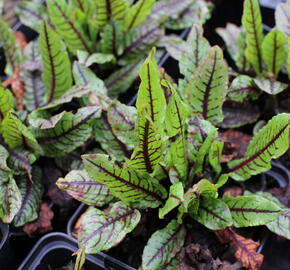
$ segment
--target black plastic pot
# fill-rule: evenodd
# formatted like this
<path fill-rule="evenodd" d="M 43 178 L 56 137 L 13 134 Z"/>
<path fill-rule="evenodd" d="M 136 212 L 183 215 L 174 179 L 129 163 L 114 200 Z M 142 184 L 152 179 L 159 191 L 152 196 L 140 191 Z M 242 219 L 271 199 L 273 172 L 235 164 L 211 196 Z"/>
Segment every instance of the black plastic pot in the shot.
<path fill-rule="evenodd" d="M 3 224 L 5 223 L 0 222 L 0 229 L 1 233 L 0 244 L 0 250 L 1 252 L 2 248 L 4 248 L 9 236 L 9 225 L 7 224 Z"/>
<path fill-rule="evenodd" d="M 41 238 L 36 244 L 30 252 L 26 258 L 18 268 L 18 270 L 46 270 L 51 269 L 53 270 L 65 266 L 76 259 L 72 257 L 72 253 L 78 251 L 77 241 L 73 238 L 63 233 L 50 233 Z M 136 270 L 130 267 L 123 263 L 103 253 L 99 253 L 94 255 L 86 255 L 86 262 L 84 268 L 86 270 Z"/>

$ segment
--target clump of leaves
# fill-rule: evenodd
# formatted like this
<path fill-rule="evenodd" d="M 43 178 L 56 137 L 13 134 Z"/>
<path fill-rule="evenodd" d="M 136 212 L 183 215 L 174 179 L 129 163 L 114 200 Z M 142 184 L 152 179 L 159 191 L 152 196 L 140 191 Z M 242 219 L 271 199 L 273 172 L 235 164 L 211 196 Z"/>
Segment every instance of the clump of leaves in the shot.
<path fill-rule="evenodd" d="M 184 62 L 179 62 L 184 71 L 184 78 L 180 82 L 177 89 L 171 82 L 162 79 L 152 50 L 149 56 L 142 65 L 139 72 L 141 82 L 136 103 L 137 118 L 135 122 L 131 114 L 120 119 L 119 115 L 115 115 L 119 126 L 135 125 L 135 136 L 127 136 L 133 139 L 134 151 L 130 157 L 119 157 L 117 152 L 110 155 L 100 153 L 82 155 L 84 170 L 80 172 L 74 171 L 57 181 L 58 186 L 71 194 L 74 198 L 84 202 L 93 197 L 92 206 L 82 216 L 78 235 L 79 245 L 87 253 L 94 253 L 111 248 L 123 240 L 126 235 L 134 230 L 149 208 L 159 208 L 159 219 L 166 219 L 167 225 L 153 233 L 144 249 L 142 259 L 141 269 L 180 269 L 180 264 L 176 258 L 183 248 L 189 228 L 187 218 L 195 220 L 211 230 L 220 230 L 232 227 L 238 228 L 271 224 L 277 222 L 286 210 L 276 201 L 261 194 L 245 194 L 237 197 L 221 196 L 219 190 L 230 178 L 240 181 L 244 181 L 257 174 L 269 170 L 271 159 L 279 157 L 289 149 L 289 136 L 290 114 L 282 113 L 275 116 L 262 128 L 258 131 L 251 141 L 243 158 L 228 162 L 228 171 L 222 170 L 221 157 L 224 143 L 219 140 L 218 131 L 214 125 L 220 123 L 224 116 L 221 108 L 228 92 L 228 83 L 229 77 L 221 49 L 216 46 L 212 47 L 208 46 L 208 52 L 202 55 L 201 60 L 190 62 L 186 68 Z M 194 26 L 190 34 L 187 43 L 198 37 L 203 44 L 208 44 L 200 35 L 200 26 Z M 110 201 L 104 203 L 103 190 L 111 194 L 106 196 Z M 262 262 L 261 257 L 252 269 L 256 269 Z M 247 241 L 240 236 L 234 236 L 241 242 Z M 254 264 L 244 262 L 244 266 L 249 267 Z M 121 140 L 123 133 L 115 133 Z M 102 210 L 94 206 L 108 206 Z M 96 186 L 103 186 L 96 191 Z M 123 105 L 123 113 L 127 106 Z M 256 247 L 248 253 L 256 251 Z"/>
<path fill-rule="evenodd" d="M 205 15 L 210 12 L 208 5 L 203 0 L 197 1 L 198 5 L 191 0 L 183 1 L 169 1 L 141 0 L 137 1 L 113 0 L 96 1 L 90 0 L 83 1 L 47 0 L 45 6 L 38 2 L 24 1 L 20 2 L 17 9 L 21 22 L 34 29 L 39 35 L 37 39 L 28 43 L 22 37 L 18 38 L 4 21 L 0 20 L 0 41 L 3 47 L 6 59 L 5 73 L 6 79 L 0 88 L 0 145 L 1 161 L 0 176 L 1 180 L 0 217 L 2 221 L 20 226 L 36 219 L 44 190 L 43 183 L 43 169 L 49 166 L 65 175 L 72 169 L 77 169 L 68 176 L 87 180 L 88 191 L 93 191 L 100 195 L 98 200 L 100 205 L 112 201 L 114 198 L 103 184 L 97 184 L 92 188 L 89 184 L 93 183 L 82 169 L 79 155 L 90 149 L 116 156 L 119 161 L 129 158 L 134 144 L 134 124 L 137 116 L 135 108 L 123 105 L 119 101 L 111 99 L 130 88 L 138 74 L 138 68 L 152 47 L 164 36 L 167 20 L 174 20 L 176 29 L 183 29 L 186 20 L 175 18 L 191 9 L 196 10 L 202 7 Z M 96 205 L 96 197 L 83 199 L 88 204 Z M 71 195 L 76 196 L 81 190 L 70 190 Z M 196 22 L 200 21 L 201 17 L 195 17 Z M 100 196 L 104 197 L 101 203 Z"/>

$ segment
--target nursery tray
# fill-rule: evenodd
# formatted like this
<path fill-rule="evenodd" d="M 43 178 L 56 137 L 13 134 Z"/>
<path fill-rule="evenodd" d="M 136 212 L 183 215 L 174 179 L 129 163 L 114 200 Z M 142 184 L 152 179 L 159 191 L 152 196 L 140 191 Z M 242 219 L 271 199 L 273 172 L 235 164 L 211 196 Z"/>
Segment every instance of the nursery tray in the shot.
<path fill-rule="evenodd" d="M 18 270 L 46 270 L 51 269 L 53 270 L 66 265 L 71 262 L 75 260 L 75 257 L 71 257 L 72 253 L 78 251 L 77 241 L 73 238 L 63 233 L 49 233 L 40 239 L 35 245 L 30 252 L 26 258 L 18 268 Z M 135 270 L 134 268 L 130 267 L 123 263 L 103 253 L 98 253 L 94 255 L 86 255 L 86 262 L 84 266 L 84 270 Z"/>

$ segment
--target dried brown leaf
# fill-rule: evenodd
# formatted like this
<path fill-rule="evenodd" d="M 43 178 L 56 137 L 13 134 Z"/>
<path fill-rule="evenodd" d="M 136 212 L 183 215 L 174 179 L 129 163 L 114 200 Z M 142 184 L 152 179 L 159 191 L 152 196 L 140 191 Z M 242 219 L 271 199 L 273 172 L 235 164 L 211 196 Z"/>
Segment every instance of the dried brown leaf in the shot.
<path fill-rule="evenodd" d="M 263 262 L 263 255 L 258 253 L 256 251 L 260 244 L 260 243 L 256 242 L 251 239 L 246 238 L 236 233 L 233 229 L 229 228 L 228 228 L 224 230 L 220 230 L 215 232 L 220 242 L 225 243 L 229 243 L 236 248 L 235 256 L 237 260 L 241 262 L 243 266 L 244 267 L 251 270 L 259 270 Z"/>
<path fill-rule="evenodd" d="M 222 162 L 227 162 L 233 159 L 234 158 L 239 158 L 243 157 L 247 149 L 249 142 L 252 138 L 253 137 L 244 133 L 233 129 L 229 129 L 229 130 L 220 133 L 220 139 L 225 143 L 224 145 L 222 158 Z"/>
<path fill-rule="evenodd" d="M 47 203 L 42 203 L 40 207 L 40 210 L 38 219 L 36 221 L 29 223 L 24 226 L 23 231 L 29 235 L 30 237 L 36 234 L 43 234 L 48 232 L 52 230 L 53 229 L 52 226 L 51 222 L 54 216 L 54 215 L 53 211 L 49 208 Z"/>

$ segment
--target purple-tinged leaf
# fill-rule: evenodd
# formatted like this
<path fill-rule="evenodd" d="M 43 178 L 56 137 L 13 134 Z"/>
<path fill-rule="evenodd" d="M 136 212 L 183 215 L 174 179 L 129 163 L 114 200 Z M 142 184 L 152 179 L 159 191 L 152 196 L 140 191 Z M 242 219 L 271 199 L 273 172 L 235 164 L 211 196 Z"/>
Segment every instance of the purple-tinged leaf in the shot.
<path fill-rule="evenodd" d="M 133 149 L 133 148 L 135 144 L 135 125 L 137 118 L 137 112 L 135 107 L 125 105 L 115 100 L 109 106 L 107 112 L 107 118 L 109 123 L 112 128 L 113 133 L 117 135 L 116 136 L 122 143 L 126 145 L 127 149 Z"/>
<path fill-rule="evenodd" d="M 100 207 L 105 205 L 112 201 L 113 197 L 110 193 L 109 189 L 105 185 L 100 183 L 95 180 L 92 180 L 89 176 L 86 171 L 80 170 L 73 170 L 66 175 L 65 178 L 59 178 L 56 183 L 57 187 L 66 192 L 75 199 L 88 205 L 98 206 Z"/>
<path fill-rule="evenodd" d="M 159 270 L 167 264 L 169 264 L 172 259 L 177 255 L 182 248 L 184 244 L 186 233 L 186 229 L 175 220 L 172 220 L 164 229 L 156 231 L 150 238 L 147 244 L 144 249 L 142 257 L 142 270 Z"/>
<path fill-rule="evenodd" d="M 72 151 L 83 144 L 92 134 L 92 127 L 91 122 L 96 118 L 100 117 L 100 108 L 95 106 L 90 106 L 81 108 L 74 114 L 70 112 L 64 112 L 64 115 L 62 117 L 53 128 L 43 129 L 33 129 L 39 143 L 40 143 L 45 156 L 53 157 L 60 156 Z"/>
<path fill-rule="evenodd" d="M 111 205 L 109 209 L 102 211 L 92 207 L 82 216 L 78 238 L 79 247 L 85 247 L 85 253 L 95 253 L 99 252 L 103 250 L 107 250 L 121 242 L 127 234 L 131 232 L 135 228 L 139 222 L 141 216 L 138 210 L 132 209 L 125 205 L 121 201 Z"/>
<path fill-rule="evenodd" d="M 278 81 L 272 81 L 268 79 L 254 79 L 254 81 L 258 88 L 263 91 L 269 94 L 274 95 L 278 94 L 287 89 L 288 87 L 289 89 L 289 84 L 282 83 Z"/>
<path fill-rule="evenodd" d="M 14 217 L 17 213 L 19 210 L 21 206 L 21 194 L 12 175 L 12 172 L 2 171 L 1 169 L 0 174 L 1 183 L 0 186 L 0 219 L 5 223 L 11 223 Z"/>
<path fill-rule="evenodd" d="M 42 170 L 38 167 L 34 167 L 31 173 L 32 175 L 32 180 L 24 176 L 20 176 L 20 181 L 18 181 L 18 185 L 21 195 L 22 199 L 20 208 L 13 220 L 13 225 L 17 227 L 25 225 L 25 224 L 34 220 L 37 218 L 40 204 L 44 189 L 42 181 Z"/>
<path fill-rule="evenodd" d="M 131 168 L 127 167 L 121 169 L 110 160 L 108 156 L 100 154 L 82 155 L 86 170 L 92 179 L 104 184 L 109 188 L 112 194 L 125 202 L 142 202 L 145 206 L 154 208 L 161 204 L 161 203 L 166 196 L 166 191 L 155 179 L 144 173 L 141 173 Z"/>

